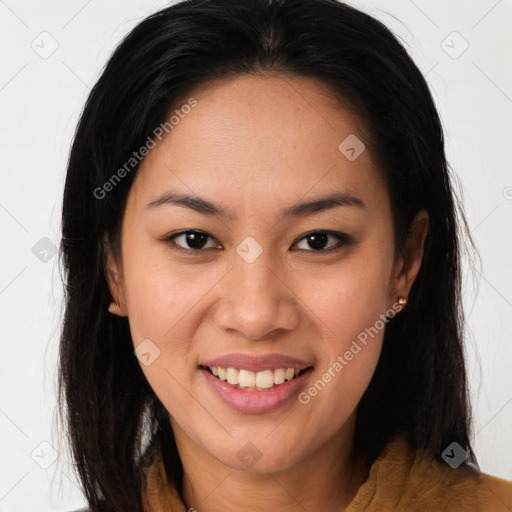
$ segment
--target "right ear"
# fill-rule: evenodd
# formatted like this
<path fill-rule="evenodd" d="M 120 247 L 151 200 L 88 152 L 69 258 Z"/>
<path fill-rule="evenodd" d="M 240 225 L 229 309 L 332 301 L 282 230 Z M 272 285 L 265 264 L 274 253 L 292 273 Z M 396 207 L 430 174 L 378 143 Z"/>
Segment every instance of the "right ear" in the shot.
<path fill-rule="evenodd" d="M 105 266 L 105 270 L 107 281 L 113 300 L 108 309 L 108 311 L 119 316 L 128 316 L 123 284 L 122 265 L 120 259 L 115 257 L 110 243 L 105 233 L 103 240 L 103 245 Z"/>

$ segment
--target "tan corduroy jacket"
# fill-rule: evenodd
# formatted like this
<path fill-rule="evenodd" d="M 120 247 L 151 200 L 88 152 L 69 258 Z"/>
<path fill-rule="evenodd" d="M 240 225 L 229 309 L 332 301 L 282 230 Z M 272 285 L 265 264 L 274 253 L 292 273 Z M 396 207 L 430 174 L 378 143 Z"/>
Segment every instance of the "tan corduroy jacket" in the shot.
<path fill-rule="evenodd" d="M 398 438 L 388 444 L 370 469 L 369 477 L 359 489 L 351 503 L 345 508 L 344 512 L 506 512 L 512 512 L 512 482 L 484 474 L 470 475 L 465 469 L 454 469 L 447 463 L 435 461 L 419 452 L 414 452 L 403 438 Z M 161 459 L 156 457 L 146 470 L 146 487 L 144 495 L 145 512 L 188 512 L 176 489 L 167 483 L 164 467 Z M 202 512 L 198 504 L 196 512 Z"/>

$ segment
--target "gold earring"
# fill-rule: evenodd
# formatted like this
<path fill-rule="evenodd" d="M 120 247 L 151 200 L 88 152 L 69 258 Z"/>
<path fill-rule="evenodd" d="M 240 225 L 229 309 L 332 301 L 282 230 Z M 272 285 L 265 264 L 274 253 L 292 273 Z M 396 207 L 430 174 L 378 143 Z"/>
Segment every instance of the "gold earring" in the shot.
<path fill-rule="evenodd" d="M 119 308 L 119 305 L 117 301 L 113 302 L 111 302 L 108 308 L 108 311 L 115 314 L 114 307 Z"/>
<path fill-rule="evenodd" d="M 406 303 L 407 303 L 407 299 L 404 297 L 399 297 L 398 299 L 398 303 L 400 306 L 405 307 Z"/>

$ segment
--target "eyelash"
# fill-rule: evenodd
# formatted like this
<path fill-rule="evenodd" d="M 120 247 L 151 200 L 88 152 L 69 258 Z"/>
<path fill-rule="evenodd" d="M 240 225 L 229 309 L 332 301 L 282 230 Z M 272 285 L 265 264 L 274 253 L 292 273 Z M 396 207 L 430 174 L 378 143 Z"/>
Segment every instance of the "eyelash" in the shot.
<path fill-rule="evenodd" d="M 326 230 L 318 230 L 306 233 L 293 244 L 294 245 L 306 239 L 312 235 L 325 234 L 338 239 L 338 244 L 327 249 L 311 250 L 305 250 L 306 252 L 315 253 L 329 253 L 351 244 L 353 241 L 351 237 L 345 233 Z M 174 250 L 176 250 L 185 254 L 194 255 L 198 255 L 207 249 L 187 249 L 176 244 L 174 240 L 178 237 L 192 233 L 197 234 L 202 234 L 213 240 L 213 238 L 205 232 L 197 230 L 185 230 L 162 239 L 166 242 L 172 244 Z M 208 249 L 217 248 L 215 247 L 210 247 Z"/>

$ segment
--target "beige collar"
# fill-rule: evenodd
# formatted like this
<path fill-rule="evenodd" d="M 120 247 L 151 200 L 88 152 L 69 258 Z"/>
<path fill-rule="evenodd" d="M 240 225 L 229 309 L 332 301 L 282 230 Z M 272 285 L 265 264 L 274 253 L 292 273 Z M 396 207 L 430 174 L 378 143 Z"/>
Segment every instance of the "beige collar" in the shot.
<path fill-rule="evenodd" d="M 424 455 L 420 451 L 414 452 L 404 439 L 398 438 L 388 444 L 372 466 L 368 478 L 344 512 L 409 512 L 413 511 L 434 512 L 445 510 L 452 512 L 472 511 L 487 512 L 506 512 L 512 509 L 512 482 L 504 480 L 481 473 L 474 475 L 463 469 L 452 469 L 448 464 L 435 461 Z M 146 488 L 143 494 L 145 512 L 188 512 L 176 489 L 168 482 L 162 460 L 159 453 L 146 470 Z"/>

